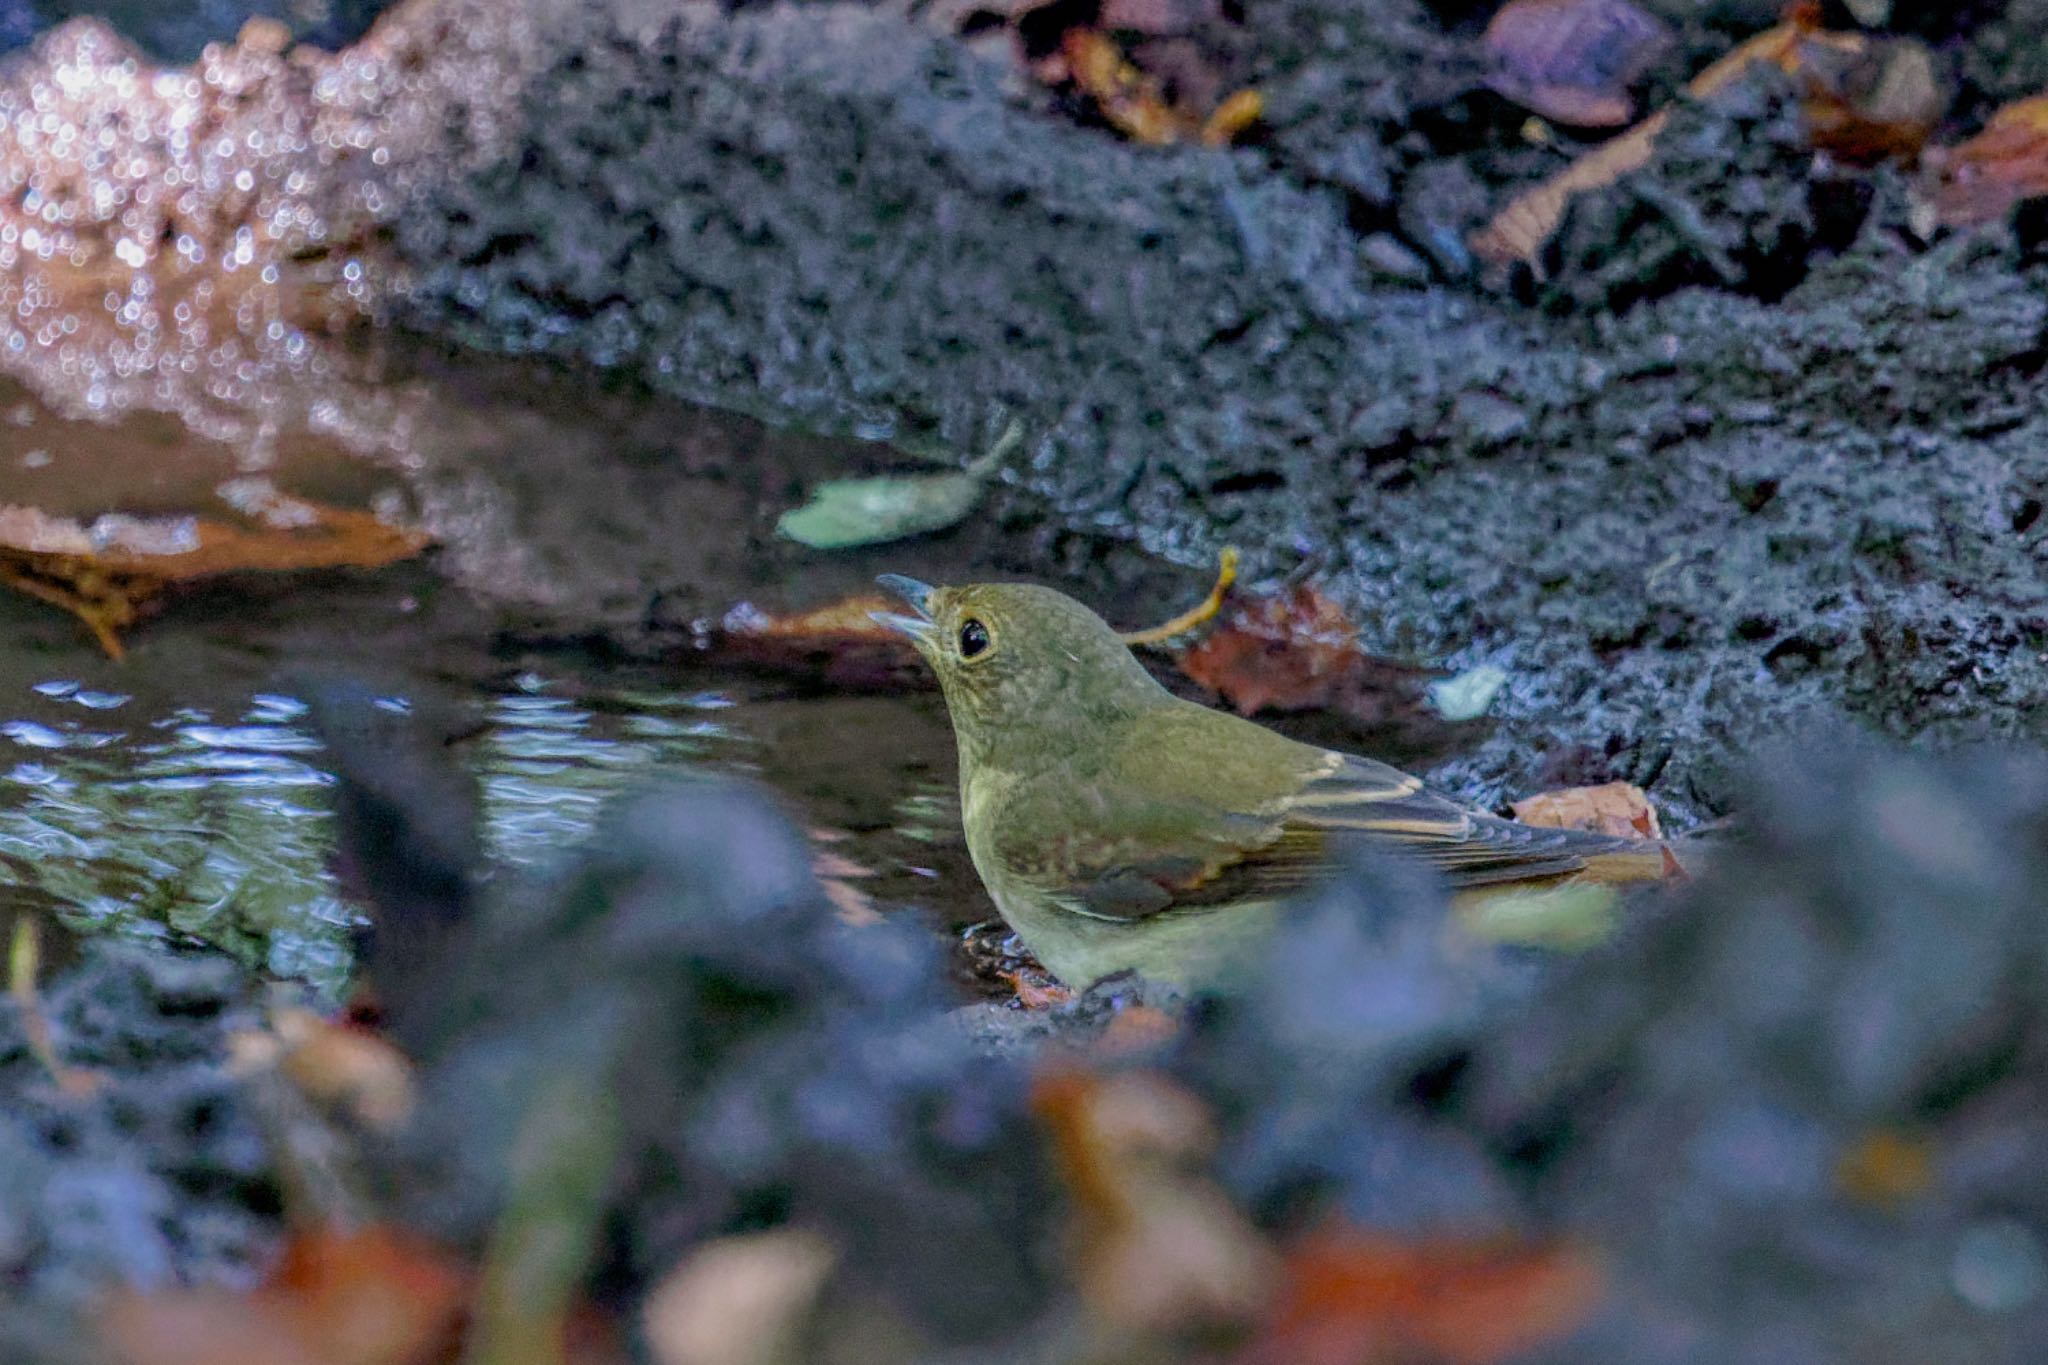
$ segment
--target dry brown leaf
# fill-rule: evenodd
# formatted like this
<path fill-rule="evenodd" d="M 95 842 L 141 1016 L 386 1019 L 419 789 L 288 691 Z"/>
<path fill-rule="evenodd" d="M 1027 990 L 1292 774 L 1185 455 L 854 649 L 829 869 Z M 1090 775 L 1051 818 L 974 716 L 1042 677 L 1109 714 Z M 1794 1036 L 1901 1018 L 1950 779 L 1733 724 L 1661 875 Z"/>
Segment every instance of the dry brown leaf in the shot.
<path fill-rule="evenodd" d="M 1040 1074 L 1034 1083 L 1033 1106 L 1051 1136 L 1055 1159 L 1075 1204 L 1074 1281 L 1092 1320 L 1101 1331 L 1156 1337 L 1250 1321 L 1268 1299 L 1276 1270 L 1270 1251 L 1253 1227 L 1199 1168 L 1215 1140 L 1208 1113 L 1200 1100 L 1158 1073 L 1128 1072 L 1105 1077 L 1060 1067 Z"/>
<path fill-rule="evenodd" d="M 145 1293 L 126 1289 L 110 1297 L 99 1319 L 104 1344 L 125 1365 L 437 1365 L 454 1360 L 469 1273 L 432 1246 L 398 1229 L 380 1226 L 357 1231 L 317 1230 L 294 1237 L 266 1284 L 248 1295 L 217 1289 Z"/>
<path fill-rule="evenodd" d="M 727 612 L 717 625 L 700 630 L 696 645 L 717 663 L 799 677 L 838 689 L 898 689 L 931 685 L 931 676 L 907 636 L 872 619 L 870 613 L 899 611 L 902 604 L 875 594 L 865 594 L 777 617 L 744 602 Z"/>
<path fill-rule="evenodd" d="M 1239 713 L 1323 711 L 1336 715 L 1365 730 L 1381 727 L 1418 704 L 1421 669 L 1366 653 L 1359 645 L 1357 629 L 1340 607 L 1312 586 L 1299 583 L 1274 594 L 1229 592 L 1210 632 L 1180 655 L 1178 665 L 1189 679 L 1226 699 Z"/>
<path fill-rule="evenodd" d="M 1406 1241 L 1344 1227 L 1313 1234 L 1284 1254 L 1284 1282 L 1272 1314 L 1252 1345 L 1238 1356 L 1236 1365 L 1404 1365 L 1423 1361 L 1452 1365 L 1495 1365 L 1569 1333 L 1589 1317 L 1604 1295 L 1603 1276 L 1588 1255 L 1567 1247 L 1506 1241 Z"/>
<path fill-rule="evenodd" d="M 391 526 L 371 513 L 274 496 L 252 510 L 258 520 L 248 526 L 197 517 L 138 518 L 108 515 L 87 526 L 21 506 L 0 506 L 0 582 L 73 613 L 84 622 L 109 656 L 119 660 L 124 652 L 119 637 L 170 584 L 233 572 L 285 572 L 351 567 L 376 568 L 419 554 L 429 542 L 423 534 Z"/>
<path fill-rule="evenodd" d="M 2023 200 L 2048 195 L 2048 93 L 2012 103 L 1998 110 L 1980 134 L 1957 146 L 1928 153 L 1928 168 L 1932 178 L 1929 195 L 1936 223 L 1958 227 L 1997 221 Z"/>
<path fill-rule="evenodd" d="M 1477 256 L 1495 264 L 1523 263 L 1535 267 L 1542 248 L 1557 227 L 1572 196 L 1609 185 L 1650 162 L 1656 141 L 1669 119 L 1669 109 L 1662 109 L 1571 163 L 1561 173 L 1518 196 L 1469 240 Z M 1696 75 L 1686 88 L 1691 98 L 1704 99 L 1738 80 L 1756 62 L 1772 62 L 1784 69 L 1794 62 L 1798 44 L 1811 30 L 1801 22 L 1787 22 L 1754 36 Z"/>
<path fill-rule="evenodd" d="M 800 1365 L 802 1329 L 838 1261 L 838 1251 L 821 1235 L 804 1229 L 782 1228 L 718 1239 L 694 1250 L 654 1288 L 642 1308 L 642 1321 L 648 1347 L 657 1365 Z"/>
<path fill-rule="evenodd" d="M 1482 40 L 1494 66 L 1488 83 L 1500 93 L 1544 117 L 1575 127 L 1613 127 L 1628 123 L 1636 107 L 1628 89 L 1670 48 L 1673 39 L 1665 24 L 1627 0 L 1511 0 L 1493 18 Z"/>
<path fill-rule="evenodd" d="M 1643 790 L 1627 782 L 1616 781 L 1596 786 L 1559 789 L 1530 796 L 1511 805 L 1515 818 L 1525 824 L 1542 827 L 1581 830 L 1624 838 L 1661 839 L 1663 833 L 1654 807 Z"/>

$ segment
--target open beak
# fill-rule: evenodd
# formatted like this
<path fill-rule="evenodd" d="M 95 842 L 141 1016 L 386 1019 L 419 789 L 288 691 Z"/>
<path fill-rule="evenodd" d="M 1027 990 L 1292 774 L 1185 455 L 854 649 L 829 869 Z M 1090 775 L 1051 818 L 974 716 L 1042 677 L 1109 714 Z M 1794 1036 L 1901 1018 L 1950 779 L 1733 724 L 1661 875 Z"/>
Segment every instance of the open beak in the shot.
<path fill-rule="evenodd" d="M 921 646 L 933 642 L 937 629 L 929 614 L 929 602 L 935 590 L 932 586 L 906 576 L 895 574 L 881 574 L 876 580 L 880 586 L 903 600 L 916 612 L 915 616 L 891 612 L 869 612 L 870 618 L 880 624 L 904 633 Z"/>

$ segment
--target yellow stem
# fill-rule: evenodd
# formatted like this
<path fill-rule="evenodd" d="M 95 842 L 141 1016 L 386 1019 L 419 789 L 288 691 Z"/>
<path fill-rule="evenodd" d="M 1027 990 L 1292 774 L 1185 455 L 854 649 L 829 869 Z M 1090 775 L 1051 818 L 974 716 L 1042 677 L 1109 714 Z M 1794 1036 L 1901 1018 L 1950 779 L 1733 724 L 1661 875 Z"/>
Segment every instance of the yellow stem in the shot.
<path fill-rule="evenodd" d="M 1125 634 L 1120 637 L 1126 645 L 1134 648 L 1162 644 L 1176 636 L 1205 624 L 1216 616 L 1228 591 L 1236 579 L 1239 557 L 1236 547 L 1226 547 L 1221 553 L 1217 578 L 1208 596 L 1194 608 L 1156 627 Z"/>

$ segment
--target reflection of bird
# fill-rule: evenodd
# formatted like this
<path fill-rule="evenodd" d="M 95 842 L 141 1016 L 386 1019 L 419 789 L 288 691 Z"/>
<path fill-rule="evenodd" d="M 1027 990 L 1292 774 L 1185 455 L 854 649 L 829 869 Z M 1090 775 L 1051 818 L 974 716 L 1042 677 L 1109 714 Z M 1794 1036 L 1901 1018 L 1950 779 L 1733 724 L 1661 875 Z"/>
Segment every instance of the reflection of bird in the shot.
<path fill-rule="evenodd" d="M 1053 972 L 1076 987 L 1125 969 L 1183 985 L 1213 980 L 1268 927 L 1281 898 L 1332 871 L 1335 840 L 1347 836 L 1419 857 L 1458 889 L 1655 879 L 1667 867 L 1662 845 L 1516 823 L 1462 807 L 1398 770 L 1365 758 L 1296 742 L 1250 722 L 1175 697 L 1149 675 L 1115 633 L 1090 610 L 1049 588 L 1009 584 L 935 588 L 894 574 L 880 580 L 909 603 L 916 615 L 880 613 L 876 618 L 907 633 L 938 674 L 956 732 L 965 836 L 975 864 L 1004 919 Z"/>

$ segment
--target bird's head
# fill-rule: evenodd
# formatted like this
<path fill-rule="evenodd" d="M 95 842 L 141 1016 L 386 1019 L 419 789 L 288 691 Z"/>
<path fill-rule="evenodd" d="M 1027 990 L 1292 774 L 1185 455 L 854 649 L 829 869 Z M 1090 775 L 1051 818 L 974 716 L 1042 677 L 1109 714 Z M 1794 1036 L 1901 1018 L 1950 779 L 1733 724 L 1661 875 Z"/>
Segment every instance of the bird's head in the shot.
<path fill-rule="evenodd" d="M 1125 715 L 1166 695 L 1111 627 L 1087 607 L 1048 587 L 1002 583 L 935 587 L 892 573 L 877 581 L 911 606 L 913 614 L 875 613 L 875 620 L 905 632 L 937 674 L 963 749 L 978 749 L 1000 738 L 1003 749 L 1042 730 L 1085 735 L 1090 722 Z"/>

